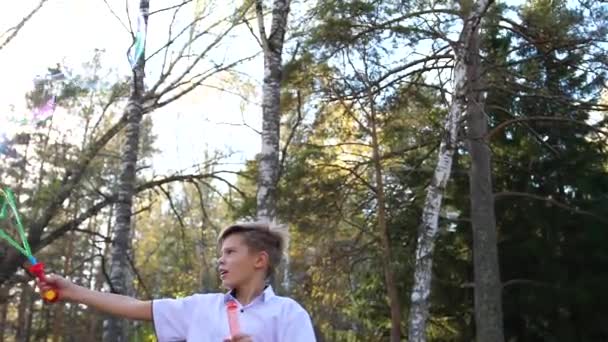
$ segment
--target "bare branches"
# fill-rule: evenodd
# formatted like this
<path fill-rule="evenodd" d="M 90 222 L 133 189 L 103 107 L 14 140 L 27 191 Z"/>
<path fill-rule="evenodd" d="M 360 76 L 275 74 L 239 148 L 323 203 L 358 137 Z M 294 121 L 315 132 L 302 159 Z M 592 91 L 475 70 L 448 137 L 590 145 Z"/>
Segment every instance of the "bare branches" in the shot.
<path fill-rule="evenodd" d="M 147 60 L 164 50 L 166 54 L 169 47 L 176 42 L 176 40 L 187 32 L 200 22 L 208 18 L 209 14 L 206 16 L 200 16 L 183 28 L 174 36 L 172 34 L 177 15 L 180 8 L 178 8 L 173 14 L 171 23 L 169 26 L 169 36 L 167 42 L 162 46 L 147 56 Z M 193 37 L 188 43 L 184 45 L 179 53 L 179 56 L 183 56 L 185 52 L 190 46 L 192 42 L 203 36 L 209 34 L 216 27 L 222 24 L 225 21 L 221 20 L 211 25 L 207 29 Z M 163 63 L 162 71 L 164 72 L 165 68 Z M 166 75 L 170 74 L 170 69 L 166 74 Z"/>
<path fill-rule="evenodd" d="M 166 11 L 172 10 L 177 8 L 178 9 L 179 9 L 185 5 L 193 1 L 194 0 L 185 0 L 179 4 L 164 8 L 154 11 L 150 12 L 149 15 L 150 16 L 154 14 L 160 13 Z"/>
<path fill-rule="evenodd" d="M 261 40 L 259 39 L 249 21 L 250 20 L 245 19 L 244 22 L 251 34 L 257 42 L 259 46 L 263 49 L 264 46 Z"/>
<path fill-rule="evenodd" d="M 378 77 L 367 80 L 366 88 L 371 88 L 372 94 L 374 95 L 378 94 L 389 87 L 411 76 L 417 75 L 421 75 L 427 72 L 435 70 L 450 70 L 454 66 L 448 63 L 452 61 L 454 56 L 451 54 L 439 54 L 445 47 L 438 51 L 430 55 L 403 64 L 388 70 Z M 349 100 L 355 100 L 361 97 L 367 97 L 366 90 L 359 89 L 349 86 L 351 91 L 347 94 L 343 95 L 336 94 L 337 98 L 329 98 L 335 100 L 341 98 Z M 404 83 L 420 84 L 419 82 L 413 81 L 404 81 Z M 348 84 L 348 80 L 344 77 L 343 81 Z M 442 65 L 438 65 L 442 61 L 447 61 Z M 425 84 L 424 86 L 431 87 L 435 86 Z M 433 61 L 431 65 L 426 64 Z M 388 81 L 385 85 L 382 83 Z M 336 88 L 333 86 L 335 92 Z"/>
<path fill-rule="evenodd" d="M 174 36 L 172 36 L 172 24 L 170 30 L 168 42 L 149 56 L 149 59 L 164 49 L 165 51 L 160 78 L 151 88 L 145 98 L 153 100 L 153 104 L 144 111 L 148 111 L 159 108 L 172 102 L 189 93 L 211 77 L 219 73 L 230 69 L 243 62 L 254 58 L 257 54 L 240 58 L 228 63 L 222 62 L 213 64 L 206 70 L 198 73 L 197 68 L 205 58 L 208 58 L 210 54 L 230 33 L 236 27 L 244 20 L 248 7 L 238 10 L 230 17 L 215 21 L 204 30 L 196 34 L 185 44 L 179 50 L 176 57 L 167 63 L 168 49 L 176 40 L 199 22 L 205 18 L 205 16 L 198 17 Z M 178 68 L 178 64 L 188 56 L 186 52 L 190 50 L 193 43 L 204 36 L 214 37 L 197 55 L 193 60 L 188 62 L 185 66 L 179 67 L 180 73 L 173 75 Z M 228 25 L 218 33 L 213 32 L 223 25 Z M 160 103 L 159 99 L 167 95 L 171 95 Z M 173 21 L 177 12 L 181 7 L 176 6 Z"/>
<path fill-rule="evenodd" d="M 32 250 L 36 251 L 51 243 L 62 236 L 68 231 L 78 229 L 79 225 L 97 214 L 106 207 L 119 201 L 117 193 L 108 196 L 87 209 L 77 217 L 61 225 L 56 229 L 52 231 L 45 236 L 38 242 L 32 244 Z M 222 177 L 221 174 L 230 172 L 228 171 L 215 171 L 210 173 L 200 174 L 175 175 L 147 182 L 136 187 L 135 192 L 136 194 L 174 182 L 192 182 L 205 179 L 217 180 L 226 184 L 243 196 L 246 196 L 242 191 Z M 0 277 L 0 283 L 3 281 Z"/>
<path fill-rule="evenodd" d="M 132 37 L 134 37 L 133 30 L 128 27 L 127 26 L 120 18 L 112 8 L 108 2 L 108 0 L 103 0 L 106 6 L 110 12 L 118 21 L 125 30 L 130 33 Z"/>
<path fill-rule="evenodd" d="M 126 112 L 118 122 L 114 125 L 96 141 L 89 146 L 75 166 L 66 172 L 62 181 L 60 190 L 56 194 L 56 195 L 45 210 L 42 216 L 35 221 L 31 226 L 30 235 L 31 244 L 35 244 L 39 238 L 43 229 L 57 213 L 62 204 L 70 195 L 82 178 L 89 165 L 100 150 L 126 125 L 127 117 Z"/>
<path fill-rule="evenodd" d="M 186 239 L 186 226 L 182 217 L 177 209 L 177 208 L 170 193 L 160 184 L 158 187 L 168 201 L 171 209 L 174 214 L 178 220 L 180 230 L 182 246 L 182 249 L 185 253 L 186 249 L 185 243 Z M 188 258 L 184 254 L 184 262 L 187 263 Z"/>
<path fill-rule="evenodd" d="M 127 258 L 131 269 L 135 275 L 138 281 L 138 285 L 141 286 L 144 292 L 145 299 L 150 300 L 153 298 L 144 281 L 144 280 L 136 266 L 132 258 L 129 254 L 127 254 Z"/>
<path fill-rule="evenodd" d="M 40 0 L 39 4 L 25 17 L 16 25 L 14 27 L 10 28 L 1 35 L 0 38 L 2 38 L 6 35 L 8 35 L 4 40 L 4 41 L 0 43 L 0 51 L 5 47 L 16 37 L 19 32 L 25 25 L 42 7 L 48 0 Z"/>
<path fill-rule="evenodd" d="M 161 185 L 158 186 L 158 187 L 168 201 L 171 209 L 174 214 L 178 220 L 180 226 L 182 230 L 182 237 L 184 237 L 185 232 L 184 234 L 185 225 L 183 220 L 182 217 L 178 211 L 172 198 L 170 193 Z"/>
<path fill-rule="evenodd" d="M 240 92 L 234 91 L 223 87 L 210 84 L 201 84 L 201 86 L 208 88 L 214 89 L 225 93 L 239 97 L 243 101 L 256 106 L 260 106 L 261 102 L 250 99 L 245 95 L 244 95 Z M 261 132 L 257 131 L 255 132 L 259 133 Z M 250 128 L 252 127 L 247 126 Z"/>
<path fill-rule="evenodd" d="M 182 85 L 189 84 L 189 85 L 179 92 L 173 95 L 166 100 L 160 102 L 156 105 L 156 109 L 162 107 L 172 102 L 189 93 L 196 88 L 201 85 L 205 81 L 214 75 L 230 69 L 239 64 L 245 61 L 253 59 L 256 55 L 252 55 L 235 61 L 227 65 L 220 67 L 216 66 L 199 75 L 196 75 L 185 81 L 183 81 L 171 87 L 168 87 L 159 94 L 158 95 L 159 97 L 167 93 L 172 90 L 177 88 Z"/>
<path fill-rule="evenodd" d="M 374 25 L 354 25 L 353 29 L 360 29 L 355 36 L 354 34 L 352 41 L 355 41 L 371 33 L 386 30 L 396 30 L 403 27 L 402 23 L 412 19 L 418 19 L 422 18 L 424 20 L 425 16 L 432 15 L 436 17 L 440 14 L 451 15 L 449 16 L 457 17 L 461 14 L 457 11 L 443 8 L 445 9 L 431 9 L 412 12 L 393 18 L 381 23 L 374 23 Z M 412 25 L 406 29 L 411 33 L 422 33 L 433 39 L 442 39 L 451 43 L 451 41 L 441 32 L 433 28 L 426 22 L 425 22 L 430 29 L 423 29 L 418 25 Z"/>

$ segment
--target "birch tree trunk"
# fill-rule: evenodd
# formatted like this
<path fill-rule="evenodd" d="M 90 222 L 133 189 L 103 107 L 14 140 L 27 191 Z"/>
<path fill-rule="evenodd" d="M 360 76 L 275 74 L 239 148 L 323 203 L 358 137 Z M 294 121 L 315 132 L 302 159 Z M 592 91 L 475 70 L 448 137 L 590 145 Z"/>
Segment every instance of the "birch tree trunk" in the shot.
<path fill-rule="evenodd" d="M 262 108 L 263 112 L 262 133 L 262 145 L 259 160 L 259 166 L 258 185 L 256 198 L 257 208 L 257 220 L 271 222 L 276 222 L 276 189 L 278 181 L 279 160 L 280 122 L 281 113 L 280 108 L 280 97 L 282 73 L 282 54 L 285 35 L 290 6 L 290 0 L 273 0 L 271 25 L 270 32 L 267 34 L 264 22 L 264 15 L 263 0 L 256 0 L 256 10 L 260 35 L 264 58 L 264 71 Z M 289 257 L 285 261 L 284 288 L 289 289 Z M 289 236 L 286 236 L 286 251 L 289 246 Z"/>
<path fill-rule="evenodd" d="M 129 99 L 126 110 L 127 114 L 127 123 L 125 129 L 125 140 L 121 154 L 121 169 L 118 184 L 118 201 L 116 205 L 116 220 L 111 251 L 110 274 L 110 282 L 115 293 L 128 295 L 132 293 L 132 275 L 130 269 L 129 257 L 132 253 L 131 246 L 131 221 L 133 197 L 135 190 L 136 173 L 142 117 L 143 112 L 144 79 L 145 55 L 143 53 L 133 70 L 133 80 Z M 110 316 L 104 323 L 103 341 L 108 342 L 126 342 L 128 338 L 128 325 L 126 320 Z M 140 0 L 140 10 L 147 24 L 149 8 L 149 0 Z"/>
<path fill-rule="evenodd" d="M 422 215 L 422 221 L 419 227 L 415 259 L 414 282 L 411 295 L 411 301 L 409 319 L 409 342 L 421 342 L 426 341 L 426 330 L 429 311 L 429 301 L 431 286 L 434 247 L 438 232 L 438 221 L 444 190 L 450 177 L 453 156 L 457 143 L 457 138 L 460 121 L 467 109 L 467 64 L 471 62 L 468 57 L 472 54 L 478 55 L 479 51 L 471 51 L 471 39 L 479 29 L 479 24 L 483 15 L 493 0 L 477 0 L 465 20 L 458 40 L 453 48 L 455 57 L 455 63 L 453 73 L 453 95 L 444 126 L 444 130 L 439 149 L 437 164 L 430 184 L 428 188 Z"/>
<path fill-rule="evenodd" d="M 474 261 L 474 289 L 476 340 L 503 342 L 502 289 L 498 258 L 496 225 L 491 165 L 491 153 L 488 142 L 485 138 L 488 130 L 488 121 L 483 109 L 484 105 L 484 99 L 481 93 L 480 65 L 479 46 L 479 31 L 474 31 L 471 37 L 470 45 L 471 53 L 469 57 L 471 62 L 468 66 L 468 77 L 470 84 L 468 97 L 469 101 L 467 120 L 469 150 L 471 157 L 471 163 L 469 175 Z"/>

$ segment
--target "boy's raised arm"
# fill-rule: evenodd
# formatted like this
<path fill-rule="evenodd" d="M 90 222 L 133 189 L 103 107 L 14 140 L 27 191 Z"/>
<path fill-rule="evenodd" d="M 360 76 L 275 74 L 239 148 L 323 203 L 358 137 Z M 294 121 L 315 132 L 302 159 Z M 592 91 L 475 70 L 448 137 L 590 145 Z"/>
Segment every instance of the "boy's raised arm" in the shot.
<path fill-rule="evenodd" d="M 87 305 L 105 313 L 112 315 L 134 320 L 143 320 L 148 321 L 152 320 L 152 301 L 143 301 L 130 297 L 116 294 L 94 291 L 75 284 L 57 275 L 48 275 L 46 281 L 41 281 L 37 283 L 42 292 L 48 289 L 53 285 L 59 292 L 60 300 L 68 301 Z"/>

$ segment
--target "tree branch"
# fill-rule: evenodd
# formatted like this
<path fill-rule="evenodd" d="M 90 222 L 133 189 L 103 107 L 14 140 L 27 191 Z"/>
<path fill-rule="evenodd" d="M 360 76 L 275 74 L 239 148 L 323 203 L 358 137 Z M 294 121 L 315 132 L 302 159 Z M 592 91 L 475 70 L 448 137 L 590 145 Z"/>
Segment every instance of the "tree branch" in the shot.
<path fill-rule="evenodd" d="M 560 202 L 552 198 L 529 193 L 521 192 L 509 191 L 494 193 L 495 201 L 505 197 L 522 197 L 531 199 L 541 201 L 547 202 L 558 207 L 577 214 L 588 216 L 592 217 L 604 223 L 608 223 L 608 218 L 600 216 L 588 211 L 575 208 L 568 205 Z"/>
<path fill-rule="evenodd" d="M 530 117 L 516 118 L 505 121 L 501 123 L 487 133 L 485 137 L 483 137 L 486 141 L 490 141 L 493 137 L 493 136 L 499 132 L 507 126 L 511 124 L 522 122 L 537 121 L 551 121 L 571 123 L 587 128 L 608 138 L 608 133 L 600 129 L 590 125 L 584 122 L 568 118 L 562 117 L 533 116 Z"/>
<path fill-rule="evenodd" d="M 24 26 L 42 7 L 48 0 L 41 0 L 37 6 L 25 17 L 15 26 L 9 29 L 4 33 L 0 37 L 1 38 L 11 32 L 8 36 L 0 45 L 0 51 L 5 47 L 16 37 L 19 32 Z"/>
<path fill-rule="evenodd" d="M 260 34 L 261 46 L 265 54 L 270 52 L 270 48 L 268 38 L 265 27 L 264 21 L 263 4 L 263 0 L 255 0 L 255 7 L 257 18 L 258 23 L 258 27 Z"/>
<path fill-rule="evenodd" d="M 297 110 L 296 108 L 297 116 L 296 121 L 291 129 L 291 130 L 284 146 L 281 153 L 281 159 L 279 163 L 279 168 L 277 178 L 277 182 L 279 181 L 283 172 L 284 168 L 285 161 L 287 156 L 287 151 L 295 135 L 297 129 L 303 120 L 302 110 L 302 102 L 301 93 L 299 89 L 296 91 L 297 95 Z"/>

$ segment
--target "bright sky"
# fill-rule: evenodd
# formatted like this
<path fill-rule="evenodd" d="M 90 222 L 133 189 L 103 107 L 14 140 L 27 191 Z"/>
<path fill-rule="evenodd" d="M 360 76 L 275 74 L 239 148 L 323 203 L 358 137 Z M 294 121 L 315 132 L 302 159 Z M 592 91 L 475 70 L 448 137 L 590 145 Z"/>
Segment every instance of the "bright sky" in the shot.
<path fill-rule="evenodd" d="M 72 68 L 78 68 L 80 64 L 91 59 L 94 49 L 102 49 L 106 51 L 102 60 L 104 66 L 117 69 L 120 75 L 126 75 L 131 71 L 125 53 L 132 42 L 130 36 L 110 11 L 103 0 L 48 0 L 41 10 L 29 21 L 14 40 L 0 52 L 0 134 L 6 126 L 2 119 L 14 107 L 17 112 L 25 112 L 24 95 L 32 89 L 34 76 L 46 73 L 46 68 L 62 61 Z M 237 153 L 228 162 L 236 163 L 231 169 L 241 168 L 238 164 L 253 157 L 260 149 L 260 136 L 251 129 L 241 125 L 244 117 L 246 123 L 259 131 L 261 126 L 260 90 L 257 86 L 257 94 L 252 100 L 259 103 L 243 106 L 242 100 L 237 96 L 207 88 L 201 88 L 190 96 L 179 100 L 177 104 L 151 113 L 154 123 L 154 132 L 157 136 L 156 147 L 162 151 L 154 157 L 153 165 L 157 173 L 166 173 L 187 168 L 201 161 L 206 149 L 231 150 Z M 245 56 L 256 52 L 260 49 L 251 35 L 245 28 L 226 40 L 226 44 L 215 53 L 214 57 L 229 56 Z M 16 24 L 38 4 L 39 0 L 18 0 L 4 6 L 0 12 L 0 34 Z M 172 10 L 150 17 L 147 47 L 149 53 L 165 42 Z M 138 0 L 106 0 L 122 21 L 126 22 L 125 2 L 129 4 L 132 22 L 136 20 Z M 263 76 L 263 64 L 261 56 L 238 68 L 250 77 L 258 86 Z M 154 58 L 147 63 L 147 84 L 155 81 L 160 69 L 160 58 Z M 183 0 L 151 0 L 152 11 L 178 4 Z M 211 12 L 216 16 L 226 12 L 233 0 L 216 0 L 216 6 Z M 57 124 L 68 125 L 67 118 L 58 110 L 54 119 Z M 181 18 L 182 22 L 192 20 L 193 2 Z M 202 26 L 213 22 L 210 18 L 203 21 Z M 509 0 L 510 4 L 518 3 L 522 0 Z M 209 4 L 215 0 L 200 0 Z"/>
<path fill-rule="evenodd" d="M 64 60 L 72 69 L 91 59 L 94 49 L 106 49 L 102 62 L 107 67 L 117 68 L 120 74 L 127 75 L 131 69 L 126 57 L 126 52 L 131 43 L 130 36 L 109 10 L 103 0 L 49 0 L 43 7 L 26 25 L 12 42 L 0 52 L 0 115 L 14 106 L 18 112 L 25 107 L 24 95 L 33 88 L 33 79 L 38 74 L 45 75 L 47 67 Z M 201 161 L 206 149 L 230 149 L 238 153 L 229 160 L 234 163 L 240 163 L 254 156 L 260 149 L 260 136 L 249 128 L 239 125 L 244 120 L 258 131 L 261 126 L 261 107 L 250 104 L 241 109 L 242 102 L 239 97 L 207 88 L 201 88 L 194 95 L 178 100 L 177 104 L 152 113 L 157 140 L 156 147 L 163 150 L 152 160 L 156 173 L 165 173 L 186 168 Z M 16 24 L 38 4 L 39 0 L 20 0 L 4 6 L 0 12 L 0 34 Z M 248 31 L 241 31 L 232 38 L 215 55 L 243 56 L 255 53 L 258 49 L 255 41 Z M 171 11 L 152 16 L 149 23 L 147 47 L 149 51 L 165 42 Z M 263 74 L 262 59 L 258 57 L 238 69 L 252 77 L 255 82 L 259 83 Z M 148 83 L 153 82 L 160 69 L 160 59 L 156 58 L 147 64 Z M 126 19 L 125 0 L 107 0 L 119 17 Z M 178 3 L 182 0 L 151 0 L 152 11 Z M 131 0 L 129 4 L 133 23 L 139 1 Z M 220 13 L 229 0 L 221 0 L 214 13 Z M 61 113 L 56 113 L 55 121 L 61 125 Z M 193 15 L 193 9 L 184 10 L 186 15 Z M 259 102 L 259 95 L 252 100 Z M 235 164 L 232 169 L 241 167 Z"/>

